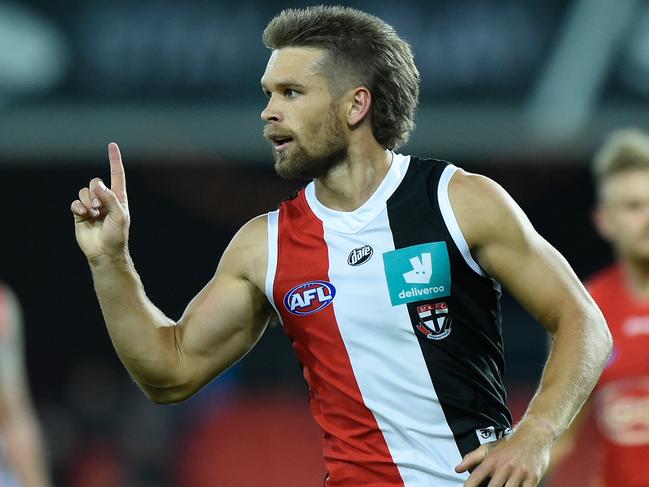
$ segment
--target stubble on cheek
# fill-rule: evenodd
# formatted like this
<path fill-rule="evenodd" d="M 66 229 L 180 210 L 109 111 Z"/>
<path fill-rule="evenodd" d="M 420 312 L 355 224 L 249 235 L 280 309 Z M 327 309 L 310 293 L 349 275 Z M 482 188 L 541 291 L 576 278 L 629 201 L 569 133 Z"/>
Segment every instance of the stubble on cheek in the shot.
<path fill-rule="evenodd" d="M 302 180 L 323 177 L 327 172 L 347 158 L 348 152 L 348 147 L 345 142 L 342 127 L 336 117 L 335 106 L 331 105 L 328 115 L 315 120 L 313 124 L 303 130 L 301 138 L 295 137 L 290 146 L 282 152 L 274 151 L 276 172 L 281 178 Z M 310 145 L 309 149 L 302 144 L 301 140 L 308 141 Z"/>

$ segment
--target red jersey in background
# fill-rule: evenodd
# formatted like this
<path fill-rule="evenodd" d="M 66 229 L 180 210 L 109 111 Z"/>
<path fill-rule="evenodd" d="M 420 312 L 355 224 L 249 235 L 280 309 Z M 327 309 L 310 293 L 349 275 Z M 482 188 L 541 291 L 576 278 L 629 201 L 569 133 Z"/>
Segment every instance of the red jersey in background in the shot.
<path fill-rule="evenodd" d="M 613 352 L 591 397 L 591 416 L 584 421 L 573 451 L 552 478 L 552 486 L 578 485 L 604 487 L 649 487 L 649 381 L 649 300 L 641 301 L 633 296 L 625 285 L 622 270 L 619 266 L 612 266 L 602 271 L 588 282 L 588 288 L 607 320 L 614 342 Z"/>
<path fill-rule="evenodd" d="M 627 290 L 620 266 L 613 266 L 596 275 L 589 283 L 589 290 L 603 312 L 614 339 L 613 353 L 593 394 L 593 412 L 595 429 L 601 444 L 602 457 L 600 475 L 607 487 L 649 487 L 649 469 L 646 464 L 649 459 L 649 300 L 639 301 Z"/>

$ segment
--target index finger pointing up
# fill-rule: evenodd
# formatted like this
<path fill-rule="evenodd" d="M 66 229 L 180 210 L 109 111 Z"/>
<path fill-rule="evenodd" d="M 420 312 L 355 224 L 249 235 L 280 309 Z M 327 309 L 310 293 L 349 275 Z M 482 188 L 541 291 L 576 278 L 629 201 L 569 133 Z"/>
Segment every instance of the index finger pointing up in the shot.
<path fill-rule="evenodd" d="M 118 199 L 121 203 L 127 203 L 127 198 L 125 176 L 125 171 L 122 162 L 121 154 L 118 145 L 112 141 L 108 146 L 108 152 L 110 164 L 111 182 L 111 189 L 116 195 Z"/>

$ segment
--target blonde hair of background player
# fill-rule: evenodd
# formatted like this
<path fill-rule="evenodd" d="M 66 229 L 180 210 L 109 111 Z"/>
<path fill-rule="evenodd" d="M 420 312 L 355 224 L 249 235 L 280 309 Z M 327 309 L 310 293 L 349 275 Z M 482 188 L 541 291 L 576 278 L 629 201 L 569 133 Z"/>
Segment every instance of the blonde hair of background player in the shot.
<path fill-rule="evenodd" d="M 4 316 L 0 318 L 6 320 L 3 332 L 0 336 L 0 435 L 4 444 L 9 465 L 24 487 L 51 487 L 51 481 L 47 472 L 41 431 L 35 414 L 30 396 L 25 367 L 21 308 L 16 296 L 8 289 L 0 284 L 0 293 L 4 294 L 5 301 Z"/>
<path fill-rule="evenodd" d="M 627 171 L 639 169 L 649 169 L 649 135 L 638 128 L 626 128 L 613 132 L 607 139 L 605 143 L 594 156 L 592 169 L 596 182 L 597 195 L 600 200 L 606 183 L 614 176 Z"/>

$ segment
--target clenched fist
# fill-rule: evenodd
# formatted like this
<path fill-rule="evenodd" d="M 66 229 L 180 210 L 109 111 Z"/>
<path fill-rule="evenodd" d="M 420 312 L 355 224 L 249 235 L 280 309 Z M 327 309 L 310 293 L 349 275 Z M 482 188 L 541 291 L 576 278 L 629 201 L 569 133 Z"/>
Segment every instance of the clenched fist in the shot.
<path fill-rule="evenodd" d="M 89 186 L 82 188 L 79 192 L 79 199 L 72 202 L 71 209 L 74 216 L 76 240 L 89 261 L 102 257 L 118 257 L 126 254 L 130 219 L 128 208 L 124 168 L 122 163 L 120 151 L 116 143 L 109 143 L 108 148 L 111 176 L 110 188 L 107 188 L 100 178 L 91 179 Z"/>

